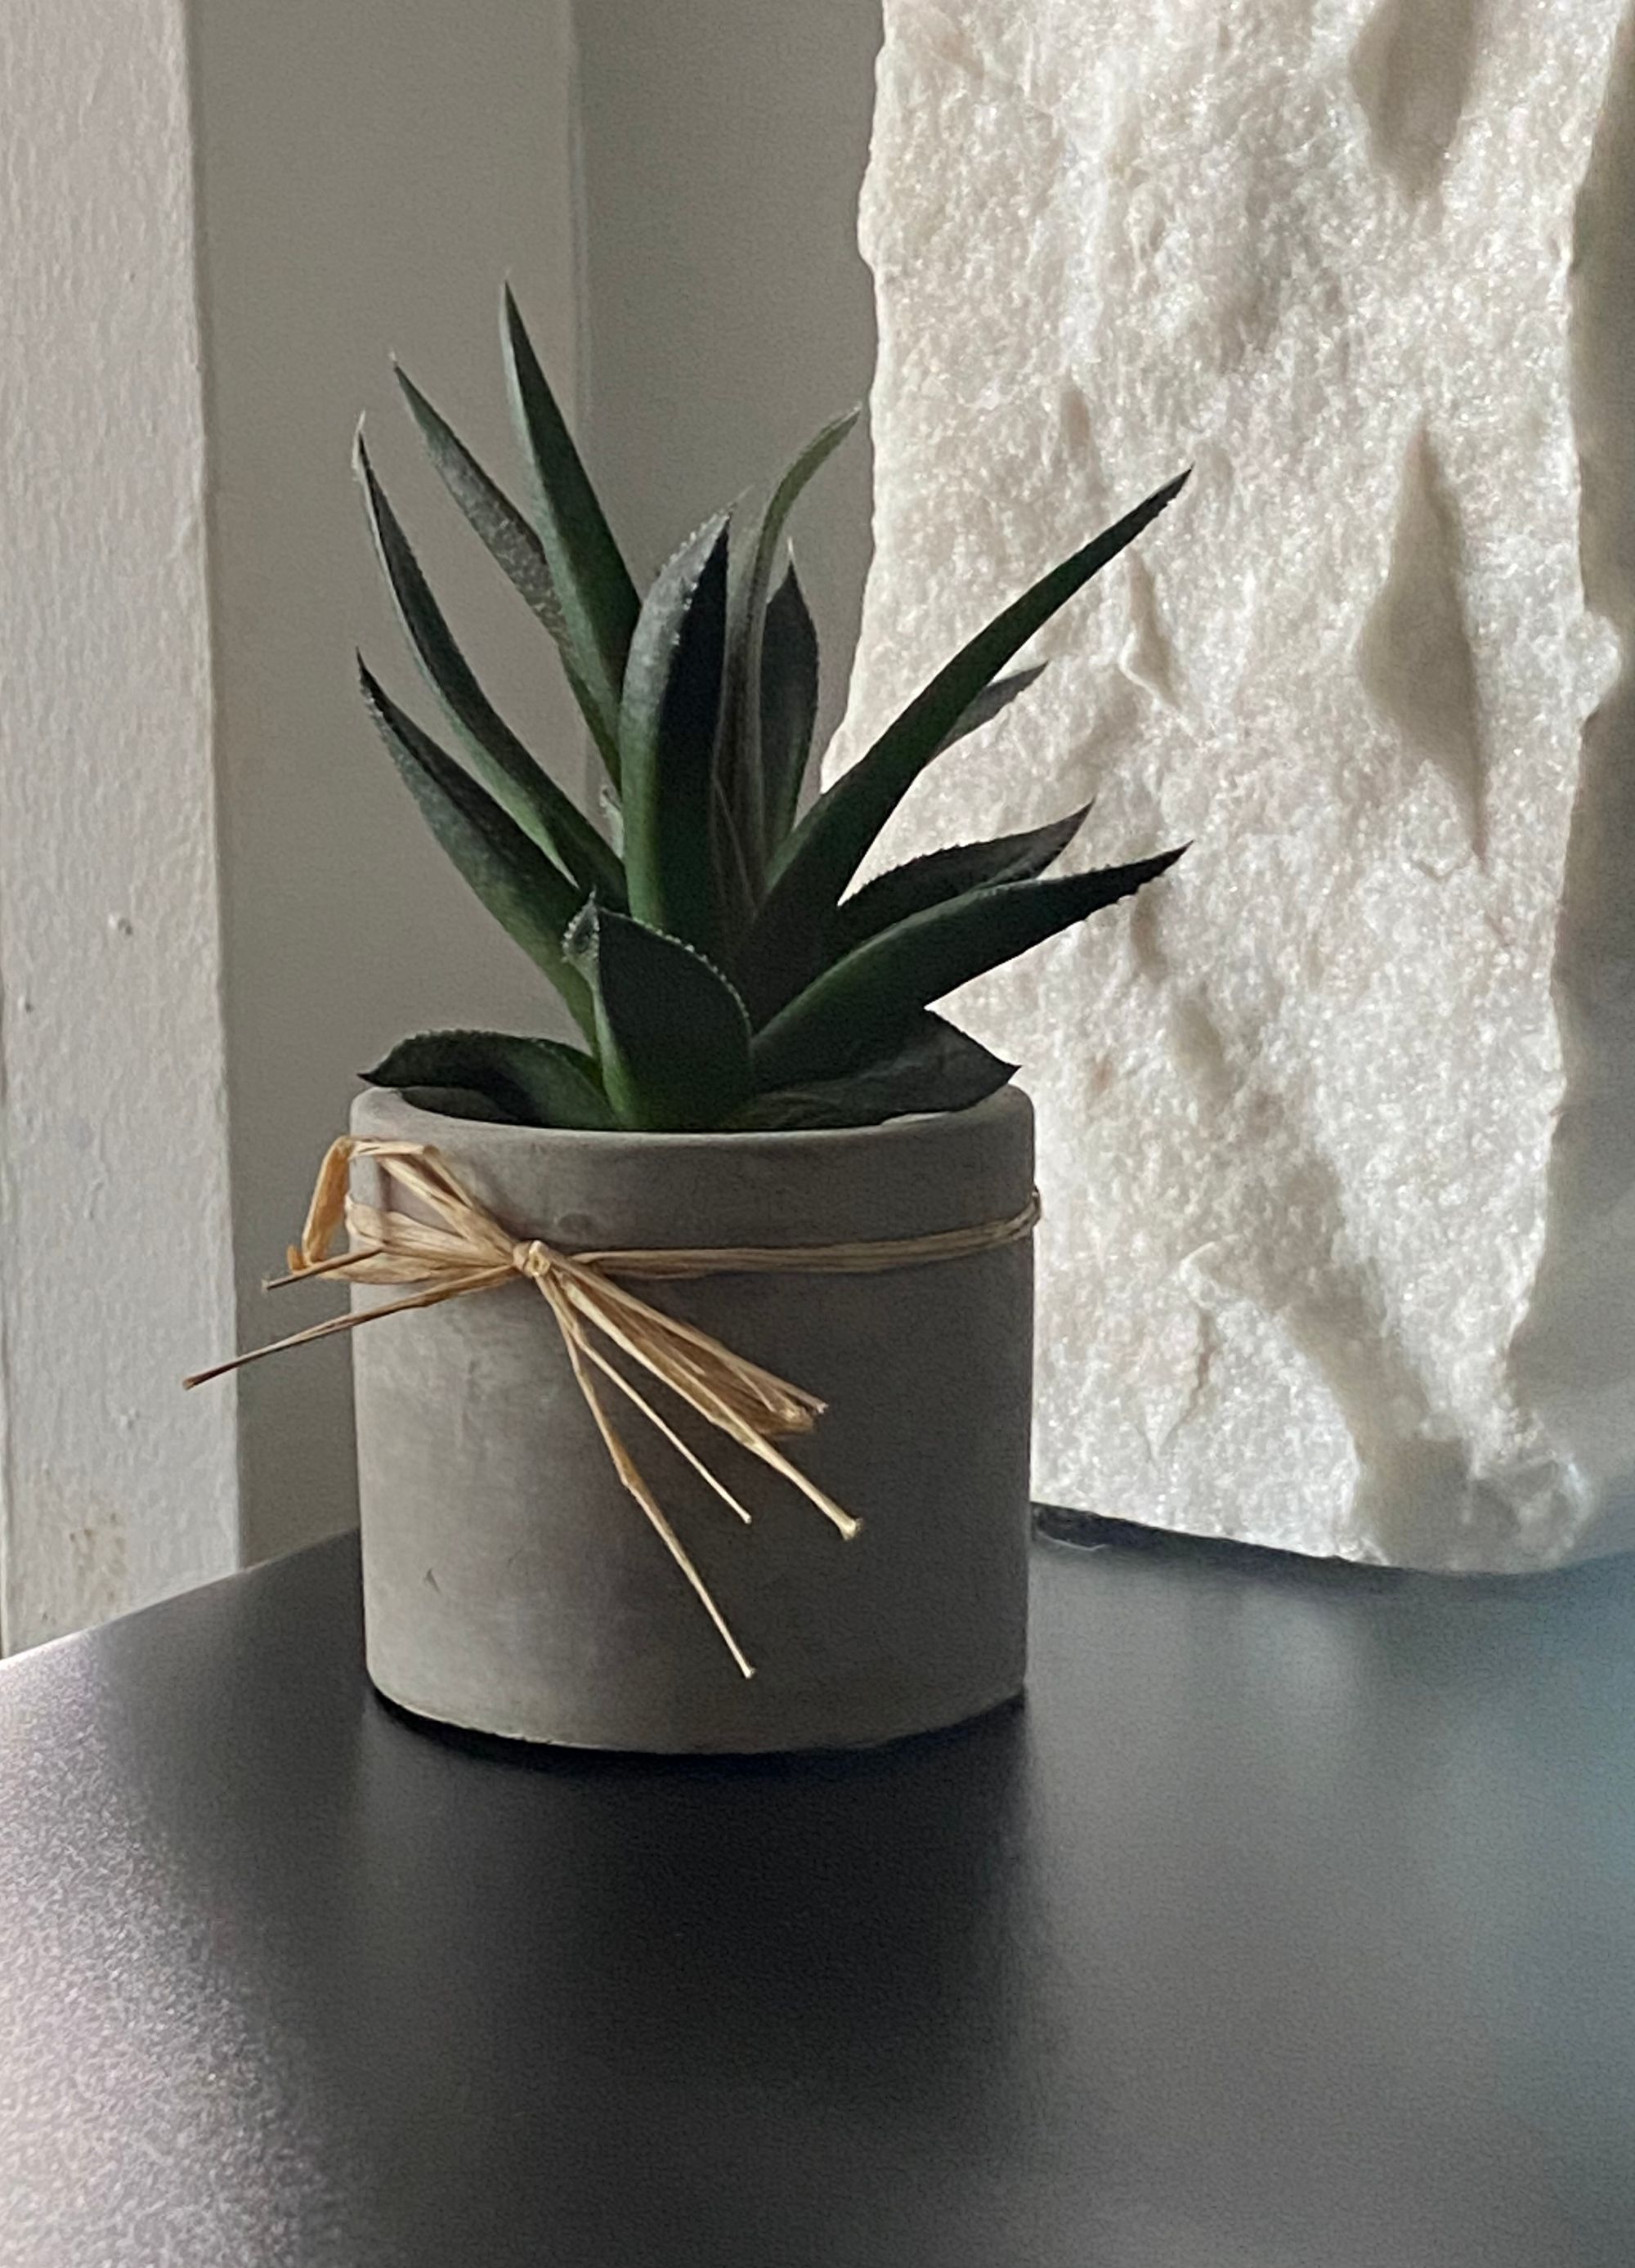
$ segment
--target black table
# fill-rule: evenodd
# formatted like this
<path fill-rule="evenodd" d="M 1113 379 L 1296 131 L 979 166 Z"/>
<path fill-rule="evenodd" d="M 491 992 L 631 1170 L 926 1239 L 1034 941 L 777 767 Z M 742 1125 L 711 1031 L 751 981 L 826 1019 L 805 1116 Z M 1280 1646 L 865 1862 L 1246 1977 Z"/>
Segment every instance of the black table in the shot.
<path fill-rule="evenodd" d="M 361 1675 L 354 1544 L 327 1545 L 0 1668 L 0 2262 L 26 2268 L 1631 2268 L 1635 2242 L 1635 1562 L 1606 1563 L 1521 1585 L 1392 1576 L 1108 1532 L 1104 1550 L 1039 1546 L 1032 1699 L 965 1730 L 849 1759 L 681 1764 L 516 1753 L 420 1730 L 375 1699 Z"/>

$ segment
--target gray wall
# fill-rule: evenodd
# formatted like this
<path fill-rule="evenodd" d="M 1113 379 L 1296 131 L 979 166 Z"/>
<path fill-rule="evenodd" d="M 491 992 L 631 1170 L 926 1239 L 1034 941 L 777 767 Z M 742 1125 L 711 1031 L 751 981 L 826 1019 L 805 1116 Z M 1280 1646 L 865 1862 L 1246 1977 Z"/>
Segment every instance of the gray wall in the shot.
<path fill-rule="evenodd" d="M 880 0 L 578 0 L 591 443 L 637 576 L 656 565 L 709 512 L 776 473 L 817 427 L 866 394 L 875 355 L 871 281 L 856 249 L 857 199 L 869 140 Z M 860 432 L 820 476 L 796 520 L 795 544 L 824 642 L 825 713 L 831 724 L 841 704 L 870 549 L 870 459 Z"/>
<path fill-rule="evenodd" d="M 404 1033 L 445 1024 L 559 1028 L 555 996 L 461 884 L 427 834 L 360 710 L 350 657 L 357 641 L 397 696 L 430 719 L 429 705 L 389 616 L 348 464 L 353 429 L 365 409 L 377 465 L 485 682 L 527 740 L 575 785 L 583 764 L 578 724 L 547 641 L 464 527 L 421 453 L 388 374 L 393 351 L 489 461 L 514 480 L 497 328 L 500 280 L 509 269 L 553 370 L 570 376 L 575 365 L 574 104 L 571 0 L 461 0 L 457 10 L 379 0 L 194 0 L 194 73 L 210 486 L 210 549 L 232 1170 L 241 1345 L 298 1328 L 340 1303 L 314 1286 L 265 1299 L 258 1288 L 299 1223 L 324 1145 L 343 1128 L 356 1076 Z M 240 1382 L 241 1529 L 245 1557 L 259 1558 L 348 1523 L 355 1515 L 349 1368 L 344 1344 L 330 1343 L 252 1367 Z"/>
<path fill-rule="evenodd" d="M 873 357 L 872 288 L 855 248 L 857 195 L 869 136 L 880 0 L 467 0 L 456 11 L 375 0 L 290 0 L 262 9 L 194 0 L 194 71 L 210 448 L 225 1001 L 240 1344 L 292 1329 L 337 1304 L 313 1290 L 264 1300 L 258 1286 L 298 1222 L 322 1145 L 342 1126 L 354 1075 L 402 1032 L 443 1022 L 553 1028 L 557 1012 L 534 975 L 467 895 L 420 826 L 361 715 L 350 674 L 355 637 L 412 706 L 419 691 L 387 615 L 346 463 L 354 419 L 366 406 L 379 465 L 499 703 L 577 784 L 583 741 L 541 639 L 470 542 L 416 452 L 387 374 L 394 350 L 490 461 L 510 470 L 494 310 L 500 276 L 513 275 L 558 381 L 589 380 L 591 445 L 637 572 L 652 568 L 709 511 L 778 468 L 814 429 L 865 393 Z M 349 1373 L 343 1347 L 331 1344 L 247 1372 L 241 1384 L 242 1548 L 252 1559 L 341 1526 L 353 1516 Z M 859 435 L 821 478 L 799 526 L 803 571 L 825 636 L 828 714 L 839 709 L 869 549 L 869 451 Z M 583 243 L 574 243 L 575 116 L 583 166 Z M 580 41 L 582 106 L 575 107 L 571 27 Z"/>

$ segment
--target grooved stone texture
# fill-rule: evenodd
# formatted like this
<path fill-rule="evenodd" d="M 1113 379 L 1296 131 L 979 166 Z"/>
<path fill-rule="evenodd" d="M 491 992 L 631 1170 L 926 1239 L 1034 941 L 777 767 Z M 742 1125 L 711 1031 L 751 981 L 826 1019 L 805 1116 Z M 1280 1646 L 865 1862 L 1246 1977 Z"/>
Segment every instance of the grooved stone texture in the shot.
<path fill-rule="evenodd" d="M 1021 1063 L 1042 1120 L 1037 1495 L 1057 1504 L 1300 1550 L 1450 1568 L 1522 1569 L 1635 1543 L 1635 699 L 1618 659 L 1635 607 L 1635 53 L 1617 0 L 1160 0 L 1135 12 L 1112 0 L 889 0 L 863 239 L 877 279 L 883 347 L 874 396 L 878 545 L 841 764 L 958 641 L 1040 570 L 1186 461 L 1197 474 L 1181 504 L 1041 641 L 1048 675 L 1002 722 L 946 758 L 911 799 L 886 849 L 895 857 L 1098 801 L 1078 858 L 1123 858 L 1191 838 L 1176 876 L 957 1001 L 972 1028 Z"/>

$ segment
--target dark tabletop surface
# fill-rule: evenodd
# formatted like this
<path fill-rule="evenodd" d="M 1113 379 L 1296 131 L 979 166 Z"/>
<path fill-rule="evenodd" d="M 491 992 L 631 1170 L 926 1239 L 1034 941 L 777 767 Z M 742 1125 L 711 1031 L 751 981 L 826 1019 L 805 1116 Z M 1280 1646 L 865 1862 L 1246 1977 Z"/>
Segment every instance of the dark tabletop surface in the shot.
<path fill-rule="evenodd" d="M 960 1732 L 845 1760 L 681 1764 L 511 1753 L 421 1731 L 374 1698 L 360 1670 L 355 1545 L 345 1539 L 0 1667 L 0 2261 L 18 2268 L 1631 2268 L 1635 2251 L 1635 1561 L 1522 1583 L 1449 1581 L 1329 1567 L 1108 1530 L 1101 1550 L 1039 1546 L 1031 1700 Z"/>

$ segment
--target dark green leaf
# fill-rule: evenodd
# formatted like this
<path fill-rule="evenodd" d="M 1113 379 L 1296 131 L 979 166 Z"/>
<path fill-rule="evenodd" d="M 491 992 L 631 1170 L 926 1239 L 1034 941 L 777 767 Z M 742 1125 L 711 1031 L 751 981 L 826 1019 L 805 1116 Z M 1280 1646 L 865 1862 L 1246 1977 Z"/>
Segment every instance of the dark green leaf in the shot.
<path fill-rule="evenodd" d="M 480 1125 L 493 1127 L 515 1127 L 525 1124 L 514 1111 L 506 1111 L 472 1086 L 398 1086 L 399 1094 L 419 1111 L 429 1111 L 438 1118 L 473 1118 Z"/>
<path fill-rule="evenodd" d="M 708 952 L 715 944 L 720 918 L 712 847 L 712 796 L 718 721 L 720 709 L 727 593 L 728 520 L 724 514 L 707 523 L 659 571 L 644 605 L 629 653 L 620 721 L 623 847 L 630 909 L 639 921 Z"/>
<path fill-rule="evenodd" d="M 854 428 L 861 411 L 856 409 L 825 426 L 800 453 L 776 487 L 757 520 L 746 520 L 732 559 L 725 682 L 721 717 L 721 776 L 730 821 L 752 861 L 752 895 L 758 899 L 768 817 L 760 744 L 765 615 L 777 550 L 789 515 L 807 483 Z"/>
<path fill-rule="evenodd" d="M 541 1037 L 468 1030 L 427 1033 L 400 1042 L 365 1079 L 372 1085 L 393 1087 L 469 1090 L 496 1105 L 513 1122 L 549 1127 L 608 1129 L 615 1123 L 593 1058 L 583 1050 Z"/>
<path fill-rule="evenodd" d="M 755 1084 L 760 1090 L 832 1076 L 896 1044 L 919 1009 L 1157 878 L 1182 854 L 1178 850 L 1091 874 L 1001 884 L 931 909 L 868 940 L 823 973 L 756 1036 L 754 1049 Z"/>
<path fill-rule="evenodd" d="M 740 1129 L 766 1130 L 867 1125 L 910 1113 L 954 1110 L 971 1107 L 1005 1084 L 1016 1070 L 941 1018 L 926 1012 L 911 1026 L 909 1035 L 894 1053 L 836 1079 L 778 1089 L 754 1098 L 733 1122 Z"/>
<path fill-rule="evenodd" d="M 792 563 L 766 609 L 762 668 L 761 757 L 765 800 L 768 856 L 774 855 L 796 821 L 802 784 L 810 761 L 819 698 L 819 647 L 816 630 Z"/>
<path fill-rule="evenodd" d="M 996 679 L 979 692 L 943 740 L 939 753 L 985 727 L 1043 675 L 1048 664 L 1042 664 Z"/>
<path fill-rule="evenodd" d="M 757 1020 L 781 1005 L 813 974 L 813 940 L 826 934 L 829 917 L 882 828 L 925 767 L 944 749 L 976 697 L 1027 640 L 1165 509 L 1184 485 L 1184 473 L 1032 585 L 946 663 L 858 762 L 831 786 L 804 817 L 773 864 L 772 883 L 743 954 L 744 979 Z"/>
<path fill-rule="evenodd" d="M 925 855 L 886 873 L 843 902 L 831 924 L 831 957 L 837 957 L 912 915 L 975 889 L 1039 876 L 1067 849 L 1088 814 L 1088 804 L 1063 819 L 1035 829 L 978 843 L 956 846 Z"/>
<path fill-rule="evenodd" d="M 598 1053 L 605 1089 L 622 1127 L 651 1130 L 714 1130 L 724 1126 L 748 1097 L 750 1088 L 748 1024 L 741 1003 L 725 978 L 696 950 L 637 921 L 593 905 L 578 917 L 564 946 L 590 979 L 595 1002 Z"/>
<path fill-rule="evenodd" d="M 574 642 L 555 587 L 544 549 L 534 528 L 401 367 L 394 365 L 394 374 L 435 468 L 468 521 L 557 646 L 570 684 L 609 771 L 616 777 L 617 755 L 614 723 L 576 668 Z"/>
<path fill-rule="evenodd" d="M 430 1113 L 482 1123 L 514 1125 L 528 1123 L 475 1090 L 457 1087 L 411 1086 L 398 1089 L 404 1100 L 415 1108 Z"/>
<path fill-rule="evenodd" d="M 639 610 L 637 593 L 528 335 L 509 285 L 503 299 L 503 343 L 513 412 L 533 468 L 539 533 L 565 627 L 572 673 L 587 690 L 600 721 L 597 737 L 606 749 L 614 744 L 626 658 Z"/>
<path fill-rule="evenodd" d="M 560 939 L 581 903 L 574 887 L 487 793 L 387 695 L 359 657 L 358 668 L 365 702 L 396 767 L 435 836 L 475 895 L 555 985 L 582 1029 L 593 1029 L 588 989 L 565 960 Z"/>
<path fill-rule="evenodd" d="M 373 470 L 360 427 L 357 438 L 356 462 L 372 535 L 402 629 L 424 676 L 459 733 L 472 774 L 521 829 L 563 869 L 581 898 L 594 891 L 615 903 L 622 902 L 623 879 L 617 859 L 600 836 L 539 764 L 496 711 L 456 644 L 399 520 Z"/>

